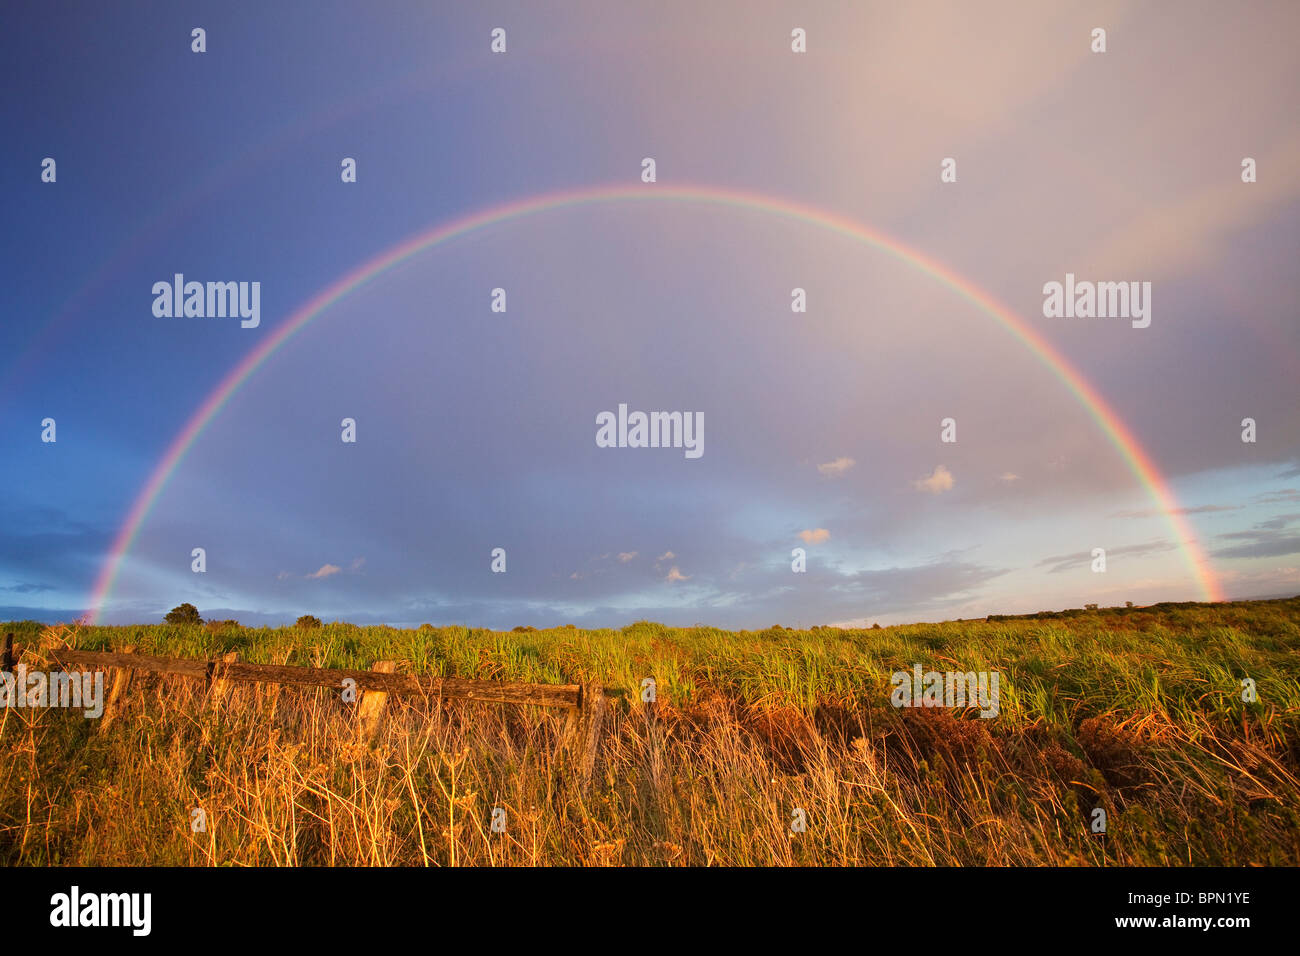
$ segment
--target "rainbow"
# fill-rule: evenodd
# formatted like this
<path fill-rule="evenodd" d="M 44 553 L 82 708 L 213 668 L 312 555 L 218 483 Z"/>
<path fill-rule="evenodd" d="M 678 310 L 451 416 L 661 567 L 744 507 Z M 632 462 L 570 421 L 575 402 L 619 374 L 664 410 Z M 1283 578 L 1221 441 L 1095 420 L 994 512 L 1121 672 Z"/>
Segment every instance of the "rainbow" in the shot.
<path fill-rule="evenodd" d="M 1060 352 L 1035 329 L 969 281 L 924 254 L 846 217 L 818 208 L 770 196 L 715 187 L 642 185 L 590 187 L 549 193 L 503 204 L 436 226 L 398 243 L 336 280 L 298 308 L 261 343 L 233 367 L 204 400 L 171 443 L 133 503 L 94 584 L 88 607 L 90 623 L 95 623 L 112 590 L 118 572 L 154 504 L 190 448 L 235 393 L 264 362 L 310 322 L 335 303 L 398 264 L 427 249 L 496 224 L 566 207 L 613 202 L 684 202 L 755 210 L 817 226 L 880 250 L 933 277 L 998 322 L 1033 353 L 1068 388 L 1120 454 L 1164 515 L 1206 600 L 1223 600 L 1223 595 L 1208 560 L 1163 476 L 1118 415 Z"/>

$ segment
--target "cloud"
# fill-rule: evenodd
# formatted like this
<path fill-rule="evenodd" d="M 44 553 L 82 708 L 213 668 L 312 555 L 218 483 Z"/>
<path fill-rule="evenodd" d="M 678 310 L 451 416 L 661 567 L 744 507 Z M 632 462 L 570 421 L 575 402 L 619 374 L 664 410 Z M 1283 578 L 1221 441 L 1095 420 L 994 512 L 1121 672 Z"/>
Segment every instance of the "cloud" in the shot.
<path fill-rule="evenodd" d="M 1279 530 L 1287 527 L 1300 519 L 1300 513 L 1290 513 L 1277 516 L 1273 518 L 1257 523 L 1255 527 L 1259 529 L 1270 530 Z"/>
<path fill-rule="evenodd" d="M 1062 555 L 1045 558 L 1037 563 L 1037 567 L 1049 567 L 1049 573 L 1059 573 L 1091 564 L 1093 557 L 1091 550 Z M 1135 556 L 1172 550 L 1176 547 L 1168 541 L 1155 541 L 1145 544 L 1123 546 L 1105 549 L 1108 560 L 1116 556 Z"/>
<path fill-rule="evenodd" d="M 1274 503 L 1279 503 L 1300 501 L 1300 490 L 1292 489 L 1288 488 L 1273 492 L 1262 493 L 1255 496 L 1256 501 L 1267 504 Z"/>
<path fill-rule="evenodd" d="M 682 574 L 677 566 L 673 565 L 670 569 L 666 578 L 667 582 L 672 582 L 685 581 L 690 579 L 690 576 Z"/>
<path fill-rule="evenodd" d="M 817 544 L 827 541 L 831 537 L 829 530 L 821 527 L 816 529 L 807 529 L 800 531 L 798 536 L 806 543 L 811 544 Z"/>
<path fill-rule="evenodd" d="M 910 614 L 917 608 L 941 609 L 973 600 L 978 589 L 1007 573 L 1007 569 L 989 567 L 945 559 L 926 564 L 864 571 L 843 577 L 831 594 L 812 598 L 816 606 L 804 609 L 806 613 L 830 612 L 831 622 L 837 626 L 865 627 L 874 619 L 906 608 Z M 862 611 L 869 609 L 870 614 L 862 617 Z"/>
<path fill-rule="evenodd" d="M 1245 558 L 1280 557 L 1300 552 L 1300 537 L 1287 527 L 1300 519 L 1300 513 L 1283 514 L 1258 523 L 1252 530 L 1224 533 L 1217 536 L 1224 540 L 1245 542 L 1213 550 L 1211 556 L 1221 558 Z"/>
<path fill-rule="evenodd" d="M 1159 509 L 1150 509 L 1131 511 L 1121 511 L 1113 513 L 1110 517 L 1115 518 L 1145 518 L 1161 516 L 1165 514 L 1186 515 L 1210 513 L 1236 510 L 1243 506 L 1209 505 L 1190 507 L 1180 507 L 1166 512 Z"/>
<path fill-rule="evenodd" d="M 667 561 L 670 561 L 676 558 L 675 552 L 668 550 L 655 559 L 653 566 L 654 570 L 661 573 L 663 570 L 662 564 Z"/>
<path fill-rule="evenodd" d="M 0 587 L 0 591 L 25 594 L 32 593 L 38 593 L 57 590 L 55 586 L 44 584 L 19 584 L 10 586 Z"/>
<path fill-rule="evenodd" d="M 1244 544 L 1213 550 L 1212 556 L 1218 558 L 1244 558 L 1277 557 L 1300 553 L 1300 535 L 1278 535 L 1265 533 L 1258 536 L 1257 540 Z"/>
<path fill-rule="evenodd" d="M 73 622 L 83 617 L 88 611 L 82 610 L 0 605 L 0 620 L 7 621 L 21 621 L 34 620 L 42 623 Z"/>
<path fill-rule="evenodd" d="M 621 563 L 627 563 L 633 560 L 638 556 L 639 552 L 635 551 L 629 552 L 620 552 L 617 556 L 618 561 Z"/>
<path fill-rule="evenodd" d="M 318 580 L 342 573 L 344 568 L 327 562 L 316 571 L 300 576 L 305 580 Z M 358 572 L 365 564 L 366 558 L 358 557 L 349 564 L 347 572 Z M 287 571 L 279 571 L 276 576 L 276 580 L 284 580 L 299 577 Z"/>
<path fill-rule="evenodd" d="M 111 529 L 98 527 L 75 519 L 63 511 L 39 506 L 9 508 L 7 500 L 4 507 L 0 507 L 0 568 L 9 578 L 38 577 L 59 582 L 80 574 L 94 574 L 111 545 L 113 534 Z M 82 590 L 83 585 L 77 584 L 67 590 Z"/>
<path fill-rule="evenodd" d="M 938 465 L 930 476 L 913 481 L 913 486 L 919 490 L 923 490 L 933 494 L 938 494 L 950 490 L 954 484 L 954 478 L 950 471 L 943 465 Z"/>
<path fill-rule="evenodd" d="M 1006 483 L 1011 483 L 1020 480 L 1020 476 L 1014 473 L 1008 471 L 1003 473 L 1000 477 L 999 480 Z"/>
<path fill-rule="evenodd" d="M 683 575 L 678 567 L 673 583 L 690 582 L 689 598 L 665 604 L 663 594 L 683 595 L 684 588 L 618 596 L 608 603 L 557 606 L 528 599 L 483 602 L 456 598 L 432 599 L 424 592 L 418 601 L 399 602 L 386 610 L 348 608 L 344 618 L 354 623 L 414 627 L 425 621 L 453 623 L 474 620 L 484 626 L 505 629 L 522 622 L 545 628 L 571 622 L 583 627 L 600 627 L 642 618 L 686 628 L 701 619 L 700 607 L 709 607 L 708 620 L 713 626 L 733 628 L 767 626 L 774 622 L 816 624 L 865 620 L 867 625 L 881 616 L 904 613 L 910 621 L 929 610 L 937 620 L 951 617 L 950 609 L 976 599 L 990 582 L 1009 572 L 1005 569 L 971 564 L 944 558 L 916 565 L 868 570 L 846 575 L 827 568 L 808 570 L 823 586 L 790 590 L 788 566 L 751 565 L 745 579 L 752 584 L 742 589 L 723 588 L 705 574 Z M 205 616 L 235 619 L 254 626 L 276 626 L 291 623 L 302 610 L 295 608 L 279 612 L 213 605 Z M 18 613 L 13 618 L 49 619 L 56 612 Z M 137 611 L 129 619 L 141 619 Z"/>
<path fill-rule="evenodd" d="M 1256 523 L 1251 530 L 1220 533 L 1217 537 L 1227 540 L 1254 540 L 1270 536 L 1270 533 L 1282 530 L 1300 518 L 1300 514 L 1292 514 L 1282 515 Z"/>
<path fill-rule="evenodd" d="M 830 462 L 817 465 L 817 469 L 823 476 L 831 478 L 836 478 L 841 476 L 851 469 L 856 463 L 854 459 L 847 457 L 839 457 Z"/>
<path fill-rule="evenodd" d="M 1244 190 L 1236 177 L 1224 177 L 1207 186 L 1173 191 L 1171 200 L 1152 199 L 1132 207 L 1136 214 L 1117 219 L 1111 234 L 1082 259 L 1091 267 L 1106 269 L 1119 262 L 1142 261 L 1149 275 L 1181 268 L 1188 271 L 1204 263 L 1213 263 L 1238 233 L 1300 196 L 1300 135 L 1294 134 L 1267 150 L 1252 151 L 1261 168 L 1275 171 Z"/>

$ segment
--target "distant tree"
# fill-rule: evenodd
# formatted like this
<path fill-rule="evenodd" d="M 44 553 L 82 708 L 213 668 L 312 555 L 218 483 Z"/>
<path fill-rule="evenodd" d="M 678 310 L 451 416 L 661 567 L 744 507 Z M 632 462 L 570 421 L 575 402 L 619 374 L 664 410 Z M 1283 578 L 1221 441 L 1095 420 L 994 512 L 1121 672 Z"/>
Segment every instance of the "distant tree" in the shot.
<path fill-rule="evenodd" d="M 167 613 L 164 619 L 164 623 L 178 625 L 198 625 L 203 623 L 202 619 L 197 608 L 193 604 L 183 603 Z"/>
<path fill-rule="evenodd" d="M 240 628 L 238 621 L 231 619 L 222 620 L 214 619 L 210 619 L 204 623 L 205 628 L 211 633 L 216 633 L 223 630 Z"/>
<path fill-rule="evenodd" d="M 1094 603 L 1089 603 L 1084 606 L 1085 610 L 1092 611 L 1096 611 L 1098 608 L 1098 604 Z"/>
<path fill-rule="evenodd" d="M 519 633 L 524 633 L 535 632 L 536 628 L 532 626 L 521 626 L 523 625 L 512 628 L 512 632 Z"/>
<path fill-rule="evenodd" d="M 322 627 L 322 623 L 319 618 L 312 615 L 303 615 L 297 619 L 295 626 L 301 629 L 317 629 Z"/>
<path fill-rule="evenodd" d="M 881 629 L 881 627 L 877 622 L 872 624 L 872 629 Z"/>
<path fill-rule="evenodd" d="M 1125 606 L 1129 608 L 1135 607 L 1134 606 L 1134 602 L 1130 601 L 1125 601 Z"/>

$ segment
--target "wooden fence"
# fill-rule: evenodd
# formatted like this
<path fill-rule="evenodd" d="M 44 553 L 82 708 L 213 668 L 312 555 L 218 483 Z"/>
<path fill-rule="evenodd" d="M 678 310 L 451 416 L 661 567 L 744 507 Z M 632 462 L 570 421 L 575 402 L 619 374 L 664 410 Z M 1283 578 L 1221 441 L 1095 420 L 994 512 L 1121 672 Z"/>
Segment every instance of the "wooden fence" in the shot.
<path fill-rule="evenodd" d="M 216 699 L 223 696 L 232 681 L 322 687 L 341 691 L 349 678 L 361 694 L 356 706 L 361 731 L 372 738 L 378 730 L 389 695 L 412 695 L 430 699 L 458 699 L 500 704 L 531 705 L 564 709 L 569 711 L 561 745 L 574 757 L 584 788 L 588 787 L 595 767 L 607 705 L 606 691 L 599 684 L 540 684 L 398 674 L 392 661 L 377 661 L 370 670 L 332 669 L 239 662 L 234 652 L 213 660 L 184 659 L 136 654 L 132 646 L 116 652 L 55 648 L 44 652 L 63 670 L 104 670 L 113 673 L 100 726 L 110 726 L 120 700 L 136 673 L 149 672 L 205 681 Z M 6 634 L 3 649 L 3 670 L 14 669 L 22 649 L 14 647 L 13 634 Z"/>

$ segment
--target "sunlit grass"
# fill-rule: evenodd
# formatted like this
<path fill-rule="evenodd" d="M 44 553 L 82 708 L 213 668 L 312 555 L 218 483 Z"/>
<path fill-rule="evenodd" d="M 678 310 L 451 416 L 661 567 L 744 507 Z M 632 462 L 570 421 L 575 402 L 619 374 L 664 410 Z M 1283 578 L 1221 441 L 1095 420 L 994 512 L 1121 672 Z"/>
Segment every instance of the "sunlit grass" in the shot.
<path fill-rule="evenodd" d="M 500 632 L 461 627 L 403 630 L 332 623 L 317 628 L 85 627 L 64 635 L 78 646 L 203 659 L 234 650 L 243 661 L 358 668 L 393 659 L 404 672 L 545 683 L 598 682 L 617 693 L 594 785 L 584 794 L 559 743 L 565 715 L 540 709 L 393 698 L 378 739 L 361 740 L 351 713 L 330 691 L 240 685 L 217 707 L 200 681 L 140 678 L 107 730 L 75 713 L 0 709 L 0 861 L 13 864 L 676 865 L 1297 864 L 1300 860 L 1300 599 L 1207 606 L 1176 605 L 872 629 L 730 632 L 638 622 L 621 629 Z M 917 664 L 928 670 L 997 671 L 1002 676 L 998 718 L 890 707 L 890 674 Z M 42 627 L 5 624 L 39 661 Z M 208 830 L 192 833 L 189 813 L 198 806 L 208 815 Z M 1093 809 L 1109 815 L 1105 837 L 1090 832 Z M 507 833 L 490 831 L 492 808 L 506 809 Z M 639 704 L 645 678 L 657 684 L 654 708 Z M 806 812 L 807 833 L 789 832 L 793 809 Z M 1242 701 L 1242 678 L 1254 680 L 1259 701 Z"/>

